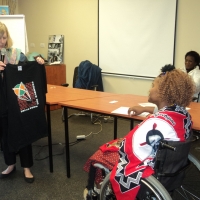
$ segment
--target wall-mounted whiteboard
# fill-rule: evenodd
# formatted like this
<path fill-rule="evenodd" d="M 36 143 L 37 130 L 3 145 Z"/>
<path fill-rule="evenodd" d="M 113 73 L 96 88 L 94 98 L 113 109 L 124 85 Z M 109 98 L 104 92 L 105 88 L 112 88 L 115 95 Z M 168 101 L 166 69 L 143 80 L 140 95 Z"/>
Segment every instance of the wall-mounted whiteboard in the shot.
<path fill-rule="evenodd" d="M 26 28 L 25 20 L 25 16 L 23 15 L 0 15 L 0 21 L 6 25 L 10 34 L 11 37 L 13 41 L 13 47 L 15 47 L 21 49 L 22 52 L 26 54 L 28 51 L 28 44 Z"/>
<path fill-rule="evenodd" d="M 174 64 L 175 29 L 176 15 L 176 8 L 177 0 L 99 0 L 99 67 L 102 68 L 102 72 L 117 74 L 141 76 L 151 77 L 155 77 L 159 74 L 161 67 L 167 64 Z"/>

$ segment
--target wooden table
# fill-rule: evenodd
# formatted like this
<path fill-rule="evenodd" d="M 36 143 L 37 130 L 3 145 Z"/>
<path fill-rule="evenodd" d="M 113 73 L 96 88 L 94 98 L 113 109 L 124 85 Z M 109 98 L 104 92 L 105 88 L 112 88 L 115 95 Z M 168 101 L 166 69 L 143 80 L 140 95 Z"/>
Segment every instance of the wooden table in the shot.
<path fill-rule="evenodd" d="M 48 84 L 47 86 L 48 92 L 46 95 L 46 107 L 47 113 L 48 133 L 48 140 L 49 152 L 49 156 L 50 172 L 53 172 L 53 165 L 52 146 L 52 142 L 51 123 L 50 106 L 54 105 L 58 105 L 58 102 L 67 101 L 76 101 L 82 99 L 88 99 L 99 98 L 103 98 L 107 96 L 114 96 L 118 94 L 111 93 L 88 90 L 73 88 L 66 87 L 54 85 L 50 85 Z M 67 145 L 68 143 L 70 141 L 67 141 Z"/>
<path fill-rule="evenodd" d="M 48 92 L 46 95 L 46 104 L 50 105 L 54 105 L 59 103 L 57 102 L 66 101 L 70 101 L 87 99 L 98 98 L 103 98 L 109 96 L 114 96 L 118 95 L 118 94 L 103 92 L 98 91 L 81 89 L 65 87 L 61 86 L 53 85 L 47 85 Z"/>
<path fill-rule="evenodd" d="M 46 96 L 47 113 L 48 131 L 49 156 L 50 168 L 50 172 L 53 172 L 53 164 L 52 149 L 51 126 L 50 105 L 58 105 L 64 106 L 64 118 L 68 119 L 68 108 L 71 108 L 88 111 L 96 113 L 100 113 L 110 115 L 114 117 L 114 138 L 117 138 L 117 117 L 127 118 L 131 120 L 131 124 L 130 129 L 134 128 L 133 127 L 133 121 L 136 120 L 142 121 L 144 119 L 143 117 L 126 115 L 111 113 L 114 110 L 122 106 L 125 107 L 129 107 L 137 105 L 140 103 L 146 103 L 149 99 L 145 96 L 141 96 L 129 94 L 123 95 L 111 93 L 80 89 L 52 85 L 48 85 L 48 92 Z M 200 130 L 200 112 L 198 112 L 200 109 L 200 104 L 198 103 L 192 102 L 189 107 L 191 108 L 189 111 L 192 117 L 193 123 L 193 129 Z M 70 177 L 70 164 L 69 141 L 68 120 L 65 121 L 65 132 L 66 154 L 67 172 L 67 176 Z M 115 103 L 109 103 L 112 101 L 118 101 Z"/>
<path fill-rule="evenodd" d="M 107 114 L 114 117 L 114 139 L 117 138 L 117 117 L 120 117 L 127 118 L 131 119 L 131 130 L 133 127 L 133 120 L 138 120 L 142 121 L 144 118 L 137 116 L 123 115 L 122 114 L 110 113 L 114 110 L 122 106 L 125 107 L 130 107 L 136 105 L 138 105 L 138 103 L 143 103 L 147 102 L 147 97 L 145 96 L 129 95 L 120 95 L 114 94 L 116 95 L 106 96 L 102 98 L 85 99 L 73 101 L 67 101 L 59 102 L 58 104 L 62 106 L 64 106 L 64 118 L 67 119 L 68 113 L 68 108 L 78 109 L 97 113 Z M 66 153 L 66 158 L 67 176 L 69 179 L 70 175 L 70 160 L 69 139 L 69 131 L 68 120 L 65 120 L 65 133 Z M 118 101 L 115 103 L 109 103 L 113 101 Z"/>
<path fill-rule="evenodd" d="M 200 103 L 193 102 L 192 101 L 188 107 L 191 109 L 187 111 L 190 113 L 190 114 L 192 118 L 193 124 L 192 129 L 196 130 L 200 130 Z"/>
<path fill-rule="evenodd" d="M 140 104 L 138 103 L 147 103 L 148 101 L 148 97 L 146 96 L 141 96 L 128 94 L 126 95 L 120 94 L 122 95 L 107 96 L 103 98 L 83 99 L 82 100 L 70 101 L 59 102 L 59 106 L 60 105 L 64 106 L 64 115 L 65 119 L 67 119 L 68 113 L 68 108 L 78 109 L 88 111 L 99 113 L 107 114 L 114 117 L 114 139 L 118 138 L 117 137 L 117 117 L 121 117 L 130 119 L 131 121 L 131 130 L 133 127 L 133 120 L 137 120 L 141 121 L 145 119 L 144 117 L 136 116 L 124 115 L 122 114 L 112 113 L 112 111 L 120 107 L 130 107 L 135 106 Z M 193 129 L 198 130 L 200 130 L 200 111 L 200 104 L 198 103 L 192 102 L 189 107 L 190 108 L 189 113 L 191 114 L 193 122 Z M 68 120 L 65 120 L 65 124 L 66 154 L 66 158 L 67 176 L 69 179 L 70 175 L 70 160 L 69 139 L 69 131 Z M 113 101 L 118 101 L 115 103 L 109 103 Z"/>

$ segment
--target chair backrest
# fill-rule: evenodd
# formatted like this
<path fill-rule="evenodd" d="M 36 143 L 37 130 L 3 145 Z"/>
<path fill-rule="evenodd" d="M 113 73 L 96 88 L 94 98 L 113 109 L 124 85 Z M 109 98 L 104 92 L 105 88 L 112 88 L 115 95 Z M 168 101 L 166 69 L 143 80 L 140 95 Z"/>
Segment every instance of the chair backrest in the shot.
<path fill-rule="evenodd" d="M 86 60 L 81 62 L 78 68 L 78 76 L 76 80 L 75 86 L 73 87 L 77 88 L 81 88 L 83 89 L 94 90 L 103 91 L 103 86 L 101 72 L 101 68 L 100 68 L 96 65 L 91 63 L 90 61 Z"/>
<path fill-rule="evenodd" d="M 192 101 L 195 102 L 199 102 L 200 100 L 200 92 L 199 92 L 197 97 L 193 97 Z"/>
<path fill-rule="evenodd" d="M 158 151 L 156 155 L 156 160 L 154 169 L 156 178 L 161 182 L 168 191 L 172 191 L 177 188 L 182 184 L 184 177 L 185 173 L 185 169 L 188 165 L 189 162 L 188 157 L 192 140 L 191 139 L 191 138 L 184 142 L 167 141 L 167 144 L 176 148 L 175 152 L 167 148 L 163 148 L 161 147 Z"/>
<path fill-rule="evenodd" d="M 75 85 L 78 78 L 78 66 L 74 68 L 73 82 L 73 88 L 75 88 Z"/>

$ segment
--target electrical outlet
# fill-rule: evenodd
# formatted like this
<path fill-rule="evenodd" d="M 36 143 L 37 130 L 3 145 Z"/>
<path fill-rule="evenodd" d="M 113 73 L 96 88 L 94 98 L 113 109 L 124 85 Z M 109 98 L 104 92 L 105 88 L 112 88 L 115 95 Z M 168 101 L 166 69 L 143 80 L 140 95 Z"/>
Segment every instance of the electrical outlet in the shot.
<path fill-rule="evenodd" d="M 34 48 L 35 47 L 35 43 L 31 43 L 30 46 L 30 47 Z"/>
<path fill-rule="evenodd" d="M 77 138 L 77 140 L 81 140 L 85 139 L 85 135 L 79 135 L 75 138 Z"/>
<path fill-rule="evenodd" d="M 40 47 L 43 48 L 45 47 L 45 43 L 40 43 Z"/>

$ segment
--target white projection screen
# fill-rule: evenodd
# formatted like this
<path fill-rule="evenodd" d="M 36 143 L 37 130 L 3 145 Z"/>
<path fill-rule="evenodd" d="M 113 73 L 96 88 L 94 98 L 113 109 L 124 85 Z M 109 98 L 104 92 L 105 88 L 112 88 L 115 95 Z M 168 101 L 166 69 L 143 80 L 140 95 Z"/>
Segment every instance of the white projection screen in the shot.
<path fill-rule="evenodd" d="M 156 77 L 160 71 L 161 67 L 167 64 L 174 64 L 175 38 L 176 12 L 177 0 L 99 0 L 99 48 L 98 63 L 103 73 L 127 75 L 131 75 L 141 77 Z"/>

